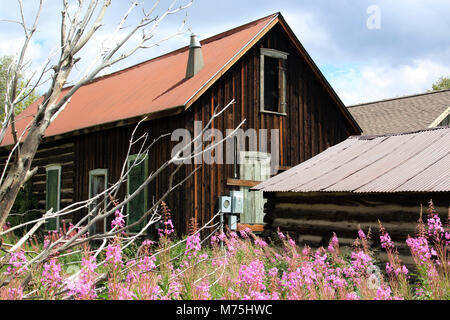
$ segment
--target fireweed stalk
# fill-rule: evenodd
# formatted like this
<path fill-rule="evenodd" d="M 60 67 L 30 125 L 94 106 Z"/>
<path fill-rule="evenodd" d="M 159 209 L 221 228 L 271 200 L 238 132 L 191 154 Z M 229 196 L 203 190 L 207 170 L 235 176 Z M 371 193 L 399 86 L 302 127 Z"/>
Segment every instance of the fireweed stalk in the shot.
<path fill-rule="evenodd" d="M 388 233 L 379 220 L 381 247 L 385 249 L 387 254 L 388 260 L 386 264 L 386 273 L 389 279 L 389 283 L 395 295 L 404 297 L 406 299 L 411 299 L 411 294 L 408 282 L 409 274 L 408 276 L 409 271 L 407 267 L 401 263 L 398 252 L 395 246 Z"/>

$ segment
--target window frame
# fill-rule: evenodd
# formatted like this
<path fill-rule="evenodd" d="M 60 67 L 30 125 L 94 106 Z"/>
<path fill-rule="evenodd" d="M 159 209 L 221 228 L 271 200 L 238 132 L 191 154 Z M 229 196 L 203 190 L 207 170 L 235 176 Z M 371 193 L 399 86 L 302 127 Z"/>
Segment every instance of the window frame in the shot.
<path fill-rule="evenodd" d="M 104 190 L 108 189 L 107 188 L 108 184 L 108 169 L 95 169 L 89 171 L 89 182 L 88 195 L 88 199 L 92 198 L 91 192 L 92 190 L 91 186 L 92 182 L 92 177 L 95 176 L 105 175 Z M 105 217 L 104 222 L 104 232 L 106 232 L 107 228 L 107 220 Z M 107 202 L 107 197 L 105 196 L 103 201 L 104 203 L 105 208 L 106 208 Z M 88 220 L 90 223 L 91 219 L 91 216 L 89 216 Z M 89 205 L 88 211 L 91 212 L 91 208 Z"/>
<path fill-rule="evenodd" d="M 450 105 L 446 110 L 437 117 L 428 127 L 429 128 L 433 128 L 441 126 L 444 126 L 443 123 L 450 115 Z"/>
<path fill-rule="evenodd" d="M 45 191 L 46 195 L 45 204 L 46 211 L 47 211 L 48 193 L 48 172 L 51 171 L 56 170 L 58 173 L 57 190 L 57 206 L 56 211 L 54 207 L 52 212 L 57 212 L 60 210 L 61 194 L 61 176 L 62 168 L 61 164 L 51 164 L 46 166 L 45 165 L 46 173 L 46 187 Z M 60 218 L 56 216 L 56 228 L 54 229 L 48 229 L 47 226 L 47 222 L 45 225 L 45 230 L 50 231 L 55 231 L 59 230 L 60 226 Z"/>
<path fill-rule="evenodd" d="M 143 161 L 144 165 L 144 170 L 145 180 L 148 176 L 148 160 L 149 158 L 147 154 L 132 154 L 134 155 L 129 155 L 127 161 L 127 171 L 129 170 L 130 166 L 130 162 L 132 162 L 139 158 L 142 158 L 136 161 Z M 147 185 L 144 189 L 144 207 L 146 211 L 148 207 L 148 190 Z M 130 224 L 129 219 L 130 219 L 129 208 L 129 203 L 127 203 L 126 210 L 127 214 L 126 223 L 128 225 Z M 130 179 L 127 179 L 127 196 L 131 195 L 130 194 Z M 131 234 L 136 233 L 131 231 L 131 227 L 127 232 Z"/>
<path fill-rule="evenodd" d="M 274 49 L 264 48 L 260 48 L 260 112 L 265 113 L 278 115 L 287 116 L 286 109 L 287 101 L 287 81 L 286 68 L 284 68 L 280 74 L 282 77 L 282 88 L 279 88 L 280 91 L 279 96 L 280 101 L 279 102 L 279 108 L 281 105 L 281 111 L 276 111 L 266 110 L 265 107 L 264 95 L 265 93 L 264 78 L 264 74 L 265 57 L 274 58 L 280 60 L 284 60 L 286 65 L 288 57 L 289 53 L 288 53 Z"/>

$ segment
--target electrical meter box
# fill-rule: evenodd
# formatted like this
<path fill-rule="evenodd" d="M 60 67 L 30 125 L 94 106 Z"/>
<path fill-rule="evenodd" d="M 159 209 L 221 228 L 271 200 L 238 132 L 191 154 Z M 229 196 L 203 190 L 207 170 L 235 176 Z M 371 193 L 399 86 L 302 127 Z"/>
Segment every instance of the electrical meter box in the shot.
<path fill-rule="evenodd" d="M 219 197 L 219 210 L 223 213 L 231 213 L 232 205 L 232 200 L 230 196 L 223 196 Z"/>
<path fill-rule="evenodd" d="M 231 198 L 232 210 L 231 212 L 235 214 L 238 214 L 243 213 L 244 203 L 243 195 L 243 191 L 231 191 L 230 194 Z"/>
<path fill-rule="evenodd" d="M 235 215 L 228 215 L 228 225 L 230 229 L 230 230 L 234 231 L 237 230 L 237 216 Z"/>

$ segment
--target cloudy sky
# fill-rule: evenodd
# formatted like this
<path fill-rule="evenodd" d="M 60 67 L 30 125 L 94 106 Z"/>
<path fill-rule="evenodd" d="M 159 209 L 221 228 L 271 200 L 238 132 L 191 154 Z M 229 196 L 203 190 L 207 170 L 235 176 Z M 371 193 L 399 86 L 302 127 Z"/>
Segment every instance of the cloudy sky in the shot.
<path fill-rule="evenodd" d="M 154 41 L 171 34 L 179 28 L 182 20 L 186 19 L 186 27 L 204 38 L 275 12 L 281 12 L 297 36 L 346 105 L 424 92 L 441 76 L 450 76 L 450 1 L 446 0 L 262 0 L 230 0 L 226 1 L 210 0 L 194 0 L 193 5 L 186 11 L 170 17 L 159 26 Z M 47 0 L 43 11 L 38 30 L 27 56 L 36 66 L 58 45 L 60 12 L 60 0 Z M 128 0 L 114 1 L 107 15 L 105 24 L 92 43 L 81 52 L 82 59 L 77 71 L 82 72 L 109 34 L 127 8 Z M 140 52 L 125 62 L 113 67 L 108 71 L 114 71 L 148 59 L 188 44 L 190 34 L 186 33 L 163 43 L 157 47 Z M 16 53 L 23 40 L 21 30 L 17 24 L 0 21 L 0 55 Z M 15 0 L 0 0 L 0 19 L 18 19 L 19 13 Z M 32 5 L 38 0 L 24 0 L 26 18 L 30 21 L 35 9 Z M 170 2 L 162 0 L 157 12 L 163 12 Z M 130 19 L 129 26 L 140 15 L 137 11 Z M 144 0 L 147 8 L 152 7 L 153 1 Z M 77 79 L 75 73 L 72 80 Z"/>

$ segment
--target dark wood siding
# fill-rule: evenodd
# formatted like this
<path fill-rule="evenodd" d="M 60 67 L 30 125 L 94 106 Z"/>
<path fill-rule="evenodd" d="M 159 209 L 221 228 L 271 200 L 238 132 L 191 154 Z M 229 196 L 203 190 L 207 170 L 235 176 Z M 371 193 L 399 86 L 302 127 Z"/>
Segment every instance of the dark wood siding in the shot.
<path fill-rule="evenodd" d="M 31 169 L 32 168 L 38 167 L 38 170 L 31 180 L 32 182 L 32 192 L 39 202 L 39 209 L 45 212 L 45 203 L 46 197 L 45 193 L 46 189 L 46 167 L 55 164 L 61 165 L 61 184 L 60 209 L 74 202 L 74 193 L 75 177 L 74 173 L 75 155 L 75 144 L 72 138 L 57 141 L 45 143 L 45 142 L 40 145 L 32 163 Z M 0 168 L 2 172 L 9 153 L 5 148 L 0 154 L 0 159 L 1 163 Z M 14 161 L 12 157 L 11 162 Z"/>

